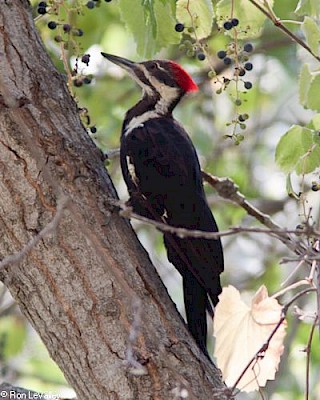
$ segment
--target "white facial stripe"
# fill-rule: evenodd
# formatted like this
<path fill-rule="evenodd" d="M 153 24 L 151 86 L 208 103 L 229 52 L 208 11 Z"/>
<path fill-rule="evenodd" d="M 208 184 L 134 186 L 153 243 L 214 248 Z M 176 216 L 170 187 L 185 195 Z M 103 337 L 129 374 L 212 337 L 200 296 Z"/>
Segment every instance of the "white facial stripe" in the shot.
<path fill-rule="evenodd" d="M 151 75 L 147 69 L 142 65 L 140 66 L 146 77 L 157 91 L 160 93 L 160 101 L 156 104 L 155 109 L 157 113 L 161 114 L 165 114 L 168 110 L 173 101 L 178 97 L 179 93 L 179 89 L 177 88 L 168 86 L 163 83 L 158 81 L 155 77 Z M 163 69 L 157 64 L 160 69 L 165 70 Z"/>
<path fill-rule="evenodd" d="M 130 68 L 126 68 L 125 66 L 123 67 L 138 84 L 142 88 L 144 92 L 150 95 L 152 95 L 153 91 L 150 87 L 139 80 L 139 79 L 133 72 Z M 136 64 L 136 68 L 140 69 L 145 75 L 145 69 L 142 65 L 138 64 Z"/>
<path fill-rule="evenodd" d="M 162 66 L 157 63 L 158 68 L 163 71 L 166 72 L 166 71 Z"/>
<path fill-rule="evenodd" d="M 161 95 L 160 99 L 157 103 L 155 107 L 156 111 L 160 114 L 166 114 L 168 110 L 173 101 L 177 99 L 178 95 L 179 92 L 177 88 L 170 87 L 165 85 L 163 85 L 161 89 L 160 95 Z"/>

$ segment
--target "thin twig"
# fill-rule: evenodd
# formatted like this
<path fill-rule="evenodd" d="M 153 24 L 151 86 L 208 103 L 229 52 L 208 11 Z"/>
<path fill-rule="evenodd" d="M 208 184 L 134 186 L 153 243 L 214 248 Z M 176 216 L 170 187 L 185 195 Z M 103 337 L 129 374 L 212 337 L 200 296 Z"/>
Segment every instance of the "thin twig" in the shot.
<path fill-rule="evenodd" d="M 11 265 L 16 264 L 22 261 L 23 259 L 39 242 L 41 240 L 50 232 L 55 231 L 62 217 L 63 213 L 69 199 L 65 196 L 63 196 L 57 201 L 57 206 L 56 213 L 52 220 L 34 237 L 18 252 L 12 255 L 5 257 L 0 263 L 0 270 L 7 266 L 7 265 Z"/>
<path fill-rule="evenodd" d="M 309 383 L 310 373 L 310 369 L 311 351 L 311 347 L 313 336 L 319 317 L 317 316 L 314 320 L 313 324 L 312 325 L 308 340 L 308 342 L 305 351 L 307 355 L 306 364 L 306 385 L 305 400 L 309 400 L 309 389 L 310 381 Z"/>
<path fill-rule="evenodd" d="M 215 232 L 211 232 L 199 230 L 177 227 L 142 216 L 133 212 L 131 208 L 121 205 L 121 203 L 117 203 L 122 209 L 119 214 L 123 217 L 130 219 L 135 219 L 155 227 L 161 231 L 171 233 L 176 235 L 181 238 L 195 238 L 216 239 L 220 237 L 228 236 L 236 234 L 245 232 L 250 233 L 260 233 L 273 235 L 278 236 L 278 234 L 287 234 L 287 233 L 300 235 L 303 231 L 301 230 L 289 230 L 281 228 L 275 230 L 263 228 L 255 227 L 250 227 L 236 226 L 224 231 Z"/>
<path fill-rule="evenodd" d="M 229 200 L 239 205 L 246 210 L 248 214 L 254 217 L 261 223 L 269 228 L 273 230 L 277 230 L 282 231 L 281 227 L 268 215 L 263 213 L 247 201 L 245 197 L 239 190 L 238 186 L 229 178 L 220 178 L 212 175 L 206 172 L 202 171 L 202 175 L 204 180 L 208 183 L 217 191 L 220 196 Z"/>
<path fill-rule="evenodd" d="M 312 270 L 314 269 L 314 271 L 316 275 L 316 280 L 315 285 L 317 289 L 317 311 L 319 327 L 319 332 L 320 330 L 320 285 L 320 262 L 315 260 L 313 263 Z M 320 245 L 320 241 L 318 240 L 314 243 L 313 248 L 313 250 L 317 252 L 319 254 Z"/>
<path fill-rule="evenodd" d="M 305 255 L 309 250 L 305 244 L 300 240 L 298 241 L 289 234 L 299 235 L 299 230 L 289 230 L 281 228 L 269 215 L 263 213 L 251 204 L 239 190 L 238 186 L 229 178 L 220 178 L 212 175 L 206 172 L 202 171 L 203 179 L 213 187 L 217 191 L 220 196 L 229 200 L 242 207 L 248 214 L 255 218 L 261 223 L 271 229 L 269 230 L 290 249 L 299 255 Z M 300 231 L 308 236 L 313 236 L 315 237 L 320 236 L 320 232 L 307 225 L 305 229 Z M 317 255 L 313 250 L 311 254 L 317 256 Z"/>
<path fill-rule="evenodd" d="M 294 283 L 279 291 L 272 295 L 271 298 L 276 298 L 281 296 L 287 292 L 293 289 L 295 289 L 300 286 L 305 285 L 309 285 L 310 287 L 310 281 L 307 279 L 303 279 L 299 281 Z"/>

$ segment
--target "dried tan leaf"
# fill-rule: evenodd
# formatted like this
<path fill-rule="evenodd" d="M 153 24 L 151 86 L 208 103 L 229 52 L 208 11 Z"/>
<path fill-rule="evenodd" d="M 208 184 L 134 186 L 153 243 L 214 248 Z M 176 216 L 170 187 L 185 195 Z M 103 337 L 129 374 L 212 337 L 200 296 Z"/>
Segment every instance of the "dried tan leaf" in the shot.
<path fill-rule="evenodd" d="M 280 320 L 282 307 L 277 300 L 269 297 L 265 286 L 261 286 L 252 299 L 251 309 L 241 299 L 239 291 L 232 286 L 224 288 L 215 311 L 214 324 L 214 334 L 216 341 L 214 356 L 216 357 L 218 366 L 221 370 L 225 381 L 228 386 L 232 387 L 241 375 L 250 361 L 265 343 Z M 284 347 L 283 342 L 285 334 L 286 321 L 284 321 L 272 338 L 267 349 L 262 357 L 257 358 L 243 375 L 237 386 L 238 389 L 248 392 L 255 390 L 266 385 L 266 381 L 274 379 Z"/>

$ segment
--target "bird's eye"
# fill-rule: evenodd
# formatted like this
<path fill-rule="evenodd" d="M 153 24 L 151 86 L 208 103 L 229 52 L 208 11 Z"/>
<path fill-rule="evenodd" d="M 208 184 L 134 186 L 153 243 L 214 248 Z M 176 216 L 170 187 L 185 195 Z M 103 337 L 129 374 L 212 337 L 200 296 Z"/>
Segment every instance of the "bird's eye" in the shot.
<path fill-rule="evenodd" d="M 150 70 L 154 70 L 158 68 L 157 64 L 156 63 L 152 63 L 150 66 Z"/>

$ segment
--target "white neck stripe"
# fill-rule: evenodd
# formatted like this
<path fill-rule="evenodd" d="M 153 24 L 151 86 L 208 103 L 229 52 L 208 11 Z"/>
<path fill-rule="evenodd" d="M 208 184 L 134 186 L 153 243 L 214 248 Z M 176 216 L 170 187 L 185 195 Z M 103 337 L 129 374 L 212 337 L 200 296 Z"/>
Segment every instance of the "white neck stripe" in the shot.
<path fill-rule="evenodd" d="M 145 122 L 151 119 L 158 118 L 161 116 L 156 112 L 158 111 L 151 110 L 153 111 L 148 111 L 138 116 L 131 119 L 131 120 L 127 125 L 125 129 L 124 134 L 126 136 L 132 132 L 135 129 L 139 127 L 143 127 L 144 122 Z"/>

